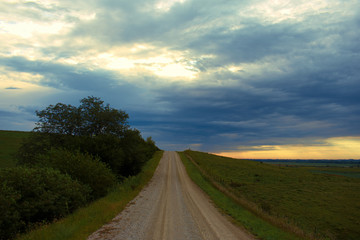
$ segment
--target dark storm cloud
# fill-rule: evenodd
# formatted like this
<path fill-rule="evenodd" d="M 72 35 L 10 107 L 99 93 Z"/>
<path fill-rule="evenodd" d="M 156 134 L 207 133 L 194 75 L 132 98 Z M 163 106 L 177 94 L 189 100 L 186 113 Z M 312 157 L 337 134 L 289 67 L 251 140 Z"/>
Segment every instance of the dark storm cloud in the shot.
<path fill-rule="evenodd" d="M 58 89 L 65 89 L 89 92 L 97 92 L 105 94 L 109 94 L 124 95 L 124 99 L 128 98 L 132 100 L 136 96 L 144 90 L 139 89 L 136 87 L 123 81 L 110 71 L 100 70 L 96 70 L 92 71 L 85 68 L 81 68 L 74 66 L 44 61 L 31 61 L 22 57 L 11 57 L 9 58 L 0 58 L 0 64 L 9 68 L 14 71 L 24 72 L 38 74 L 42 75 L 43 77 L 39 84 Z M 117 92 L 116 93 L 112 91 L 113 89 Z"/>
<path fill-rule="evenodd" d="M 177 3 L 168 12 L 157 12 L 153 5 L 155 1 L 129 2 L 105 1 L 107 2 L 99 2 L 91 7 L 99 9 L 95 19 L 78 25 L 72 32 L 72 36 L 88 36 L 100 40 L 102 44 L 117 44 L 135 42 L 144 42 L 179 50 L 191 50 L 195 58 L 197 54 L 214 54 L 216 61 L 215 66 L 224 65 L 231 63 L 252 62 L 271 55 L 281 55 L 286 58 L 312 55 L 323 51 L 325 46 L 321 43 L 328 41 L 328 37 L 335 37 L 336 44 L 351 48 L 358 48 L 354 31 L 358 32 L 358 19 L 348 19 L 343 22 L 338 22 L 327 24 L 327 19 L 335 17 L 330 14 L 315 15 L 302 22 L 292 22 L 284 21 L 273 24 L 264 24 L 258 19 L 237 14 L 242 8 L 252 3 L 233 3 L 225 6 L 223 2 L 201 1 L 187 1 L 183 4 Z M 240 28 L 231 31 L 231 26 Z M 337 48 L 341 46 L 330 46 Z"/>
<path fill-rule="evenodd" d="M 51 61 L 37 60 L 31 61 L 24 57 L 0 57 L 0 65 L 15 71 L 39 74 L 44 78 L 37 84 L 63 90 L 59 97 L 80 99 L 79 94 L 93 95 L 103 97 L 105 101 L 130 113 L 132 126 L 140 129 L 146 136 L 151 135 L 163 147 L 169 149 L 181 149 L 194 146 L 201 150 L 214 151 L 233 150 L 240 146 L 248 146 L 252 149 L 251 145 L 278 145 L 292 143 L 301 143 L 302 139 L 311 139 L 360 135 L 360 43 L 360 23 L 359 4 L 354 1 L 348 4 L 330 5 L 337 1 L 328 1 L 330 7 L 318 12 L 310 7 L 303 13 L 296 13 L 293 18 L 275 21 L 266 18 L 266 11 L 253 13 L 249 7 L 263 1 L 220 1 L 190 0 L 172 5 L 167 11 L 156 9 L 156 1 L 143 0 L 139 1 L 106 0 L 102 1 L 65 1 L 63 6 L 50 5 L 46 7 L 35 3 L 26 3 L 28 11 L 19 8 L 16 12 L 26 14 L 26 18 L 35 18 L 36 14 L 43 15 L 41 19 L 56 13 L 68 23 L 74 24 L 71 28 L 58 36 L 62 44 L 45 46 L 39 49 L 42 55 L 51 56 Z M 93 51 L 97 54 L 115 47 L 143 44 L 152 45 L 148 55 L 156 56 L 157 52 L 177 51 L 182 59 L 177 60 L 199 74 L 191 81 L 175 81 L 140 71 L 133 76 L 105 70 L 100 66 L 91 69 L 85 64 L 71 65 L 61 64 L 55 61 L 80 56 L 84 51 L 87 58 Z M 72 12 L 80 13 L 83 8 L 86 14 L 96 13 L 92 19 L 83 20 Z M 299 10 L 289 2 L 290 8 Z M 239 70 L 230 71 L 232 65 Z M 143 52 L 135 56 L 140 58 Z"/>
<path fill-rule="evenodd" d="M 246 5 L 243 3 L 231 3 L 232 9 L 228 5 L 224 5 L 224 1 L 200 1 L 186 1 L 183 3 L 175 3 L 169 11 L 161 11 L 155 7 L 158 1 L 108 1 L 94 2 L 91 8 L 98 10 L 95 19 L 78 25 L 72 32 L 72 36 L 90 36 L 108 44 L 116 44 L 130 42 L 148 42 L 173 48 L 178 48 L 184 43 L 191 41 L 206 33 L 213 28 L 212 23 L 216 21 L 220 17 L 235 11 L 239 5 Z"/>
<path fill-rule="evenodd" d="M 13 70 L 21 72 L 36 73 L 45 76 L 45 77 L 41 82 L 42 85 L 56 88 L 62 88 L 66 87 L 79 90 L 91 90 L 105 88 L 108 86 L 111 81 L 111 77 L 107 74 L 100 71 L 96 71 L 92 72 L 88 70 L 60 64 L 44 61 L 30 61 L 25 58 L 21 57 L 11 57 L 9 58 L 1 58 L 0 62 L 3 66 L 7 66 Z"/>
<path fill-rule="evenodd" d="M 112 107 L 122 109 L 129 113 L 133 118 L 133 115 L 140 111 L 146 112 L 153 107 L 151 100 L 152 96 L 148 94 L 148 90 L 137 87 L 122 80 L 121 77 L 110 71 L 101 70 L 93 71 L 88 70 L 74 66 L 55 63 L 42 61 L 31 61 L 21 57 L 13 57 L 9 58 L 0 58 L 0 64 L 14 71 L 24 72 L 43 75 L 43 79 L 35 84 L 52 88 L 62 91 L 43 98 L 44 105 L 32 106 L 23 106 L 17 109 L 22 113 L 30 112 L 34 116 L 35 110 L 39 110 L 45 107 L 49 104 L 55 104 L 59 101 L 68 104 L 78 105 L 81 98 L 92 95 L 102 98 L 105 102 L 110 103 Z M 158 111 L 156 108 L 153 113 Z"/>
<path fill-rule="evenodd" d="M 231 63 L 253 62 L 267 56 L 284 54 L 286 55 L 291 54 L 291 50 L 295 48 L 303 48 L 313 39 L 311 35 L 315 35 L 312 31 L 302 32 L 297 30 L 296 25 L 284 24 L 278 24 L 267 26 L 254 23 L 243 28 L 232 31 L 225 31 L 228 29 L 212 29 L 212 32 L 209 32 L 199 38 L 189 42 L 186 47 L 190 48 L 195 51 L 204 54 L 213 54 L 217 57 L 218 64 L 225 65 Z"/>
<path fill-rule="evenodd" d="M 278 79 L 269 79 L 265 78 L 261 81 L 248 82 L 248 86 L 216 87 L 179 88 L 175 90 L 162 91 L 162 100 L 173 103 L 174 107 L 177 111 L 171 115 L 172 123 L 174 134 L 182 134 L 180 130 L 186 128 L 196 140 L 206 144 L 206 150 L 213 150 L 219 145 L 223 146 L 231 144 L 231 146 L 261 143 L 267 138 L 267 144 L 271 143 L 272 139 L 286 138 L 291 139 L 315 137 L 328 137 L 360 134 L 360 105 L 360 98 L 358 94 L 360 90 L 360 82 L 357 77 L 360 73 L 355 67 L 353 62 L 340 64 L 336 67 L 321 70 L 304 74 L 295 72 Z M 191 124 L 186 121 L 179 121 L 179 119 L 187 119 Z M 344 65 L 349 66 L 343 70 Z"/>

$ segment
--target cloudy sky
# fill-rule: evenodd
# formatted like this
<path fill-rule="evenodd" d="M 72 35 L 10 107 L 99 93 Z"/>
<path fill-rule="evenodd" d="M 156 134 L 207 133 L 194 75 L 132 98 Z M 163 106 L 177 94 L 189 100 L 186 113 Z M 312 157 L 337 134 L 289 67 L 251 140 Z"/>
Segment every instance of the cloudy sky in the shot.
<path fill-rule="evenodd" d="M 46 0 L 32 1 L 0 0 L 0 130 L 31 130 L 37 120 L 34 111 L 59 102 L 78 106 L 80 99 L 92 95 L 101 98 L 115 108 L 125 110 L 130 116 L 130 124 L 141 131 L 144 137 L 152 136 L 158 146 L 166 150 L 183 150 L 188 148 L 242 158 L 360 158 L 360 2 L 356 0 L 299 0 L 295 1 L 277 0 L 218 1 L 204 0 L 139 0 L 135 1 L 119 0 Z"/>

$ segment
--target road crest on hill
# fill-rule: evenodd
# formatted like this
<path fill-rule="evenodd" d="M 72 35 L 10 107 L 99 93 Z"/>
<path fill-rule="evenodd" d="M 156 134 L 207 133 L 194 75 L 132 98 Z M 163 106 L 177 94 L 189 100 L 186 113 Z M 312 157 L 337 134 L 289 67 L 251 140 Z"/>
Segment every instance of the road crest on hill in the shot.
<path fill-rule="evenodd" d="M 239 239 L 246 240 L 255 238 L 237 227 L 229 221 L 227 217 L 220 213 L 213 205 L 209 198 L 188 176 L 179 156 L 176 152 L 165 152 L 157 168 L 151 181 L 140 193 L 134 200 L 132 200 L 124 210 L 110 222 L 91 235 L 88 240 L 150 240 L 183 240 L 187 239 L 196 240 L 232 240 Z"/>

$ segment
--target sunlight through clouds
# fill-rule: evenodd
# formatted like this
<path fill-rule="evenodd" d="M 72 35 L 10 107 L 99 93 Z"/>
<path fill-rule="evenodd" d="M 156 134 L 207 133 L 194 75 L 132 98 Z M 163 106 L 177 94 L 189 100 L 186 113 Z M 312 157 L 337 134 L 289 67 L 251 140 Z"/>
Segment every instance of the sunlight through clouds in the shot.
<path fill-rule="evenodd" d="M 5 69 L 0 67 L 1 80 L 0 83 L 0 89 L 4 89 L 11 88 L 21 89 L 23 91 L 31 91 L 36 89 L 43 88 L 39 85 L 40 81 L 44 78 L 39 74 L 34 74 L 23 72 L 8 71 Z"/>
<path fill-rule="evenodd" d="M 196 73 L 192 71 L 187 70 L 182 64 L 177 63 L 173 64 L 175 63 L 171 64 L 168 64 L 163 67 L 158 69 L 154 71 L 157 75 L 165 77 L 185 77 L 190 79 L 194 79 L 196 77 Z"/>
<path fill-rule="evenodd" d="M 191 70 L 191 66 L 185 65 L 182 63 L 184 58 L 181 53 L 164 49 L 160 49 L 153 46 L 136 44 L 133 47 L 125 49 L 113 49 L 108 52 L 100 54 L 94 58 L 90 57 L 89 58 L 95 65 L 103 67 L 126 74 L 126 70 L 136 69 L 139 70 L 143 69 L 161 77 L 165 77 L 176 78 L 180 77 L 191 80 L 196 78 L 196 71 Z M 124 55 L 128 57 L 119 57 Z M 195 64 L 195 62 L 191 62 L 189 63 Z"/>
<path fill-rule="evenodd" d="M 119 70 L 124 68 L 125 69 L 133 68 L 134 66 L 134 65 L 131 60 L 128 59 L 123 57 L 117 57 L 110 53 L 103 53 L 99 55 L 98 55 L 96 59 L 100 64 L 97 65 L 100 65 L 109 69 Z"/>
<path fill-rule="evenodd" d="M 30 38 L 35 36 L 36 35 L 40 34 L 49 35 L 54 34 L 58 34 L 65 28 L 69 26 L 64 23 L 60 22 L 44 23 L 26 22 L 12 23 L 7 23 L 1 22 L 0 25 L 1 32 L 4 33 L 16 35 L 25 38 Z"/>
<path fill-rule="evenodd" d="M 103 53 L 94 58 L 88 58 L 95 65 L 122 73 L 126 74 L 127 70 L 135 69 L 140 70 L 142 69 L 148 71 L 153 74 L 163 77 L 168 77 L 172 78 L 183 77 L 186 79 L 194 79 L 196 76 L 196 72 L 188 70 L 185 66 L 178 62 L 170 56 L 165 56 L 167 55 L 145 58 L 147 57 L 131 56 L 131 52 L 126 55 L 130 58 L 121 57 L 117 57 L 110 53 Z"/>
<path fill-rule="evenodd" d="M 156 9 L 157 9 L 161 11 L 165 11 L 165 12 L 170 10 L 173 5 L 177 3 L 183 3 L 187 0 L 161 0 L 156 3 Z"/>
<path fill-rule="evenodd" d="M 36 1 L 14 0 L 2 0 L 0 4 L 0 86 L 1 113 L 0 122 L 5 129 L 18 129 L 10 120 L 14 113 L 28 124 L 28 120 L 35 117 L 34 110 L 58 102 L 72 104 L 87 95 L 99 96 L 116 107 L 127 110 L 135 127 L 143 132 L 154 133 L 154 140 L 162 147 L 172 150 L 197 142 L 197 150 L 238 154 L 245 157 L 300 157 L 321 158 L 326 156 L 341 157 L 358 156 L 360 129 L 359 124 L 360 119 L 359 96 L 360 88 L 359 71 L 360 2 L 356 0 L 341 1 L 337 0 L 292 1 L 288 0 L 227 1 L 187 0 L 100 1 L 42 0 Z M 24 127 L 18 130 L 32 130 Z"/>

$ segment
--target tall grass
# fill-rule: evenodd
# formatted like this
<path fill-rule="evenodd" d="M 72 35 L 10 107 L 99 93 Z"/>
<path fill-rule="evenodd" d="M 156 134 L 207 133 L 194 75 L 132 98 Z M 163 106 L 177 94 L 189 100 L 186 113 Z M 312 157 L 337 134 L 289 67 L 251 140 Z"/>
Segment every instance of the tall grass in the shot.
<path fill-rule="evenodd" d="M 152 177 L 155 170 L 164 152 L 160 151 L 155 153 L 152 159 L 147 162 L 140 173 L 137 175 L 129 178 L 119 185 L 110 193 L 106 196 L 92 203 L 87 207 L 79 209 L 72 214 L 65 218 L 57 221 L 51 224 L 41 226 L 35 230 L 20 236 L 16 240 L 36 240 L 40 239 L 45 240 L 82 240 L 87 238 L 92 233 L 108 222 L 124 209 L 128 202 L 138 195 L 141 190 L 148 182 Z"/>
<path fill-rule="evenodd" d="M 207 193 L 214 203 L 224 212 L 232 217 L 236 223 L 240 225 L 246 229 L 257 237 L 261 239 L 272 240 L 295 240 L 300 238 L 293 234 L 282 230 L 276 227 L 252 213 L 233 199 L 232 197 L 219 190 L 219 185 L 214 186 L 214 182 L 213 182 L 182 152 L 179 152 L 180 156 L 190 177 L 203 191 Z"/>
<path fill-rule="evenodd" d="M 186 153 L 198 166 L 219 189 L 225 189 L 238 203 L 258 216 L 282 228 L 292 231 L 300 236 L 319 239 L 360 239 L 360 179 L 329 174 L 315 173 L 311 172 L 309 168 L 276 166 L 262 163 L 228 158 L 213 155 L 199 152 L 186 151 Z"/>

